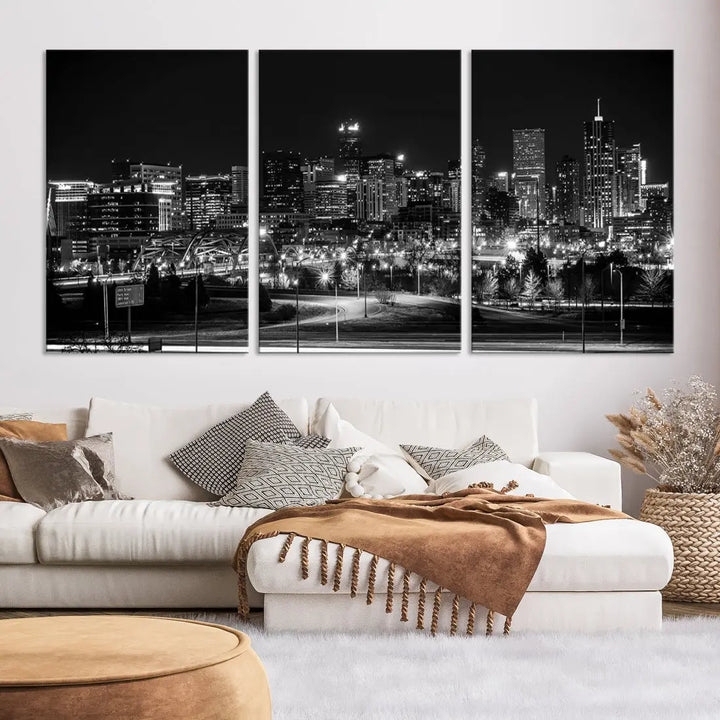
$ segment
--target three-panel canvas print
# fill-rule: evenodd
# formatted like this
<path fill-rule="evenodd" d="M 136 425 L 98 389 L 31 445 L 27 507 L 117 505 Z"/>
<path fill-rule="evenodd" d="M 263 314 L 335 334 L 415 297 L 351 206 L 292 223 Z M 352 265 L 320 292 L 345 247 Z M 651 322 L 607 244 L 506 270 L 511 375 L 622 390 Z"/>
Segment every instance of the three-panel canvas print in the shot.
<path fill-rule="evenodd" d="M 47 51 L 46 336 L 47 350 L 67 352 L 247 352 L 250 292 L 254 293 L 261 353 L 458 352 L 461 348 L 461 308 L 470 310 L 473 352 L 671 352 L 673 348 L 673 51 L 472 51 L 469 107 L 472 111 L 468 148 L 461 144 L 461 51 L 261 50 L 257 58 L 258 96 L 249 104 L 248 51 L 62 51 Z M 258 147 L 248 145 L 249 113 L 258 110 Z M 463 276 L 472 292 L 460 296 Z M 250 155 L 258 166 L 250 183 Z"/>

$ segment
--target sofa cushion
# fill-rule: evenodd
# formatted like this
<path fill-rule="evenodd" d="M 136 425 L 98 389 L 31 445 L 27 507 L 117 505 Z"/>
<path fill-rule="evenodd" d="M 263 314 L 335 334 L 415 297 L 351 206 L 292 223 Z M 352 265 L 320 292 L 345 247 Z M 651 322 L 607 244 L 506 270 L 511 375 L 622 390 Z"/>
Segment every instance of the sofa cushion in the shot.
<path fill-rule="evenodd" d="M 271 511 L 248 508 L 210 507 L 206 504 L 188 501 L 144 500 L 75 503 L 54 510 L 47 514 L 37 529 L 36 538 L 38 557 L 42 564 L 76 563 L 80 564 L 115 563 L 230 563 L 239 542 L 248 526 Z"/>
<path fill-rule="evenodd" d="M 34 535 L 36 526 L 46 514 L 43 510 L 31 504 L 12 502 L 0 502 L 0 564 L 33 564 L 37 562 Z"/>
<path fill-rule="evenodd" d="M 537 592 L 602 591 L 657 591 L 666 585 L 672 572 L 673 552 L 669 537 L 662 529 L 654 525 L 634 520 L 615 519 L 573 524 L 548 525 L 545 551 L 528 590 Z M 325 586 L 320 584 L 320 541 L 312 541 L 309 546 L 310 578 L 301 579 L 300 564 L 301 543 L 297 540 L 291 547 L 283 564 L 277 562 L 286 534 L 253 543 L 248 555 L 248 576 L 254 588 L 262 593 L 333 593 L 332 582 Z M 344 553 L 344 565 L 348 570 L 344 573 L 340 593 L 350 593 L 350 571 L 354 549 L 347 547 Z M 360 564 L 359 587 L 366 589 L 371 555 L 363 552 Z M 387 580 L 388 563 L 382 559 L 377 566 L 377 588 L 383 588 Z M 395 571 L 396 590 L 402 592 L 402 572 Z M 418 591 L 419 577 L 412 575 L 410 591 Z M 334 545 L 330 552 L 332 573 L 336 550 Z"/>
<path fill-rule="evenodd" d="M 504 449 L 511 461 L 529 466 L 538 454 L 537 403 L 533 399 L 496 401 L 418 400 L 386 400 L 347 398 L 325 398 L 317 401 L 314 412 L 314 422 L 319 421 L 329 403 L 333 404 L 340 416 L 364 433 L 387 445 L 398 447 L 402 443 L 461 449 L 485 434 Z"/>
<path fill-rule="evenodd" d="M 139 499 L 211 500 L 216 497 L 186 478 L 168 461 L 168 456 L 180 446 L 200 436 L 211 427 L 248 407 L 250 403 L 243 403 L 175 408 L 118 402 L 99 398 L 91 398 L 87 434 L 113 433 L 115 452 L 116 486 L 121 493 Z M 278 401 L 279 407 L 287 413 L 302 435 L 308 431 L 308 409 L 306 399 Z"/>

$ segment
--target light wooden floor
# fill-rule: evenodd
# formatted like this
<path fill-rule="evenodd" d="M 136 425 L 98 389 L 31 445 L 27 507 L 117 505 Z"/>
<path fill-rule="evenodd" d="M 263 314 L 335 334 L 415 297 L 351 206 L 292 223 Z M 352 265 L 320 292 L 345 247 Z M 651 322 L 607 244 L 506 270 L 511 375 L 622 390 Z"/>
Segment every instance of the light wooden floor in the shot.
<path fill-rule="evenodd" d="M 709 616 L 720 617 L 720 603 L 690 603 L 663 601 L 663 617 Z M 145 614 L 152 611 L 145 610 L 129 611 L 121 609 L 113 610 L 39 610 L 32 609 L 28 610 L 0 610 L 0 619 L 49 615 L 86 614 Z M 252 613 L 259 620 L 262 611 L 257 611 Z M 169 614 L 182 611 L 167 610 Z"/>

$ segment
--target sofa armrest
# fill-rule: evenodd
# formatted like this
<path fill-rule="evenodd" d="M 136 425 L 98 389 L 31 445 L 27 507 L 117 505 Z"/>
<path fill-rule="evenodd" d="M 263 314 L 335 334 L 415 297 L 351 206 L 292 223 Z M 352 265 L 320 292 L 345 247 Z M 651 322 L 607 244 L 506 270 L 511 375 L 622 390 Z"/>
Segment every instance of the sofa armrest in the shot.
<path fill-rule="evenodd" d="M 612 509 L 622 510 L 621 468 L 617 462 L 585 452 L 546 452 L 539 455 L 534 461 L 533 468 L 536 472 L 550 476 L 552 480 L 578 499 L 601 505 L 609 505 Z"/>

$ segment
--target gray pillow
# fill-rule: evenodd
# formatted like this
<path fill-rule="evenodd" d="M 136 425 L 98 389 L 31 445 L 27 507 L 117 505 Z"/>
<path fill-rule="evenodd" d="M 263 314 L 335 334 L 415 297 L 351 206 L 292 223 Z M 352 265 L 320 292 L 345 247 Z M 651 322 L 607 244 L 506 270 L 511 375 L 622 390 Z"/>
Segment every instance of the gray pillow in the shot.
<path fill-rule="evenodd" d="M 0 414 L 0 421 L 31 421 L 33 417 L 32 413 L 22 412 L 4 412 Z"/>
<path fill-rule="evenodd" d="M 483 436 L 463 450 L 457 450 L 418 445 L 400 445 L 415 469 L 429 480 L 435 480 L 446 475 L 478 464 L 509 459 L 504 450 L 487 436 Z"/>
<path fill-rule="evenodd" d="M 223 496 L 235 487 L 237 475 L 242 465 L 246 442 L 251 439 L 275 443 L 289 442 L 300 438 L 301 434 L 287 414 L 275 402 L 266 391 L 248 408 L 212 427 L 198 437 L 172 453 L 168 458 L 179 470 L 198 486 L 217 496 Z"/>
<path fill-rule="evenodd" d="M 72 441 L 36 442 L 0 437 L 0 449 L 6 460 L 14 483 L 22 499 L 47 511 L 72 502 L 122 498 L 114 485 L 114 458 L 112 435 L 108 433 Z"/>
<path fill-rule="evenodd" d="M 310 506 L 319 505 L 339 496 L 350 459 L 359 448 L 344 448 L 329 450 L 308 449 L 292 444 L 278 444 L 248 440 L 245 447 L 245 457 L 237 479 L 237 487 L 219 500 L 209 505 L 277 509 L 292 506 Z"/>

